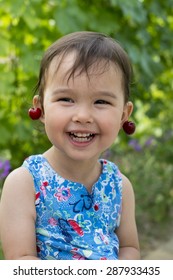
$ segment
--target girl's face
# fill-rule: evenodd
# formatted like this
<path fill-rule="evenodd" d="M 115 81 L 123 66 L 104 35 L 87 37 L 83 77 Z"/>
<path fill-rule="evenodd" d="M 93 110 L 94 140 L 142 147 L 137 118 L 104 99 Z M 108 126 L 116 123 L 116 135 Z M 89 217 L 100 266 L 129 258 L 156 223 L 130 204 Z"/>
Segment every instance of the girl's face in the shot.
<path fill-rule="evenodd" d="M 100 71 L 93 67 L 90 71 L 89 78 L 85 72 L 72 78 L 68 82 L 66 74 L 73 64 L 75 54 L 71 53 L 65 57 L 57 71 L 58 58 L 54 58 L 47 74 L 47 79 L 43 102 L 44 114 L 41 120 L 45 125 L 45 129 L 48 137 L 58 154 L 69 159 L 80 161 L 95 159 L 99 157 L 101 153 L 111 146 L 115 139 L 124 122 L 128 117 L 132 110 L 132 106 L 131 102 L 124 104 L 124 96 L 122 82 L 122 75 L 119 69 L 110 63 L 110 65 L 105 72 Z"/>

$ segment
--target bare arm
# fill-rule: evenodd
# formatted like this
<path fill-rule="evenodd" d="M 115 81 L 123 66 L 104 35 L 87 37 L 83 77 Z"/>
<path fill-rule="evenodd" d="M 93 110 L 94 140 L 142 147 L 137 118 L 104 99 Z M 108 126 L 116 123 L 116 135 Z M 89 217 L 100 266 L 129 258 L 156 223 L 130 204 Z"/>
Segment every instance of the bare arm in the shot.
<path fill-rule="evenodd" d="M 129 180 L 124 176 L 123 177 L 123 194 L 122 209 L 122 213 L 120 225 L 116 233 L 119 238 L 120 244 L 119 259 L 126 260 L 135 260 L 140 259 L 140 253 L 138 237 L 135 218 L 135 201 L 133 189 L 131 184 Z"/>
<path fill-rule="evenodd" d="M 34 203 L 35 199 L 35 194 L 33 186 L 33 182 L 31 176 L 25 168 L 21 167 L 12 172 L 7 178 L 4 185 L 1 199 L 0 208 L 0 236 L 4 253 L 5 259 L 24 259 L 26 260 L 37 259 L 36 245 L 35 226 L 35 216 L 36 216 Z"/>

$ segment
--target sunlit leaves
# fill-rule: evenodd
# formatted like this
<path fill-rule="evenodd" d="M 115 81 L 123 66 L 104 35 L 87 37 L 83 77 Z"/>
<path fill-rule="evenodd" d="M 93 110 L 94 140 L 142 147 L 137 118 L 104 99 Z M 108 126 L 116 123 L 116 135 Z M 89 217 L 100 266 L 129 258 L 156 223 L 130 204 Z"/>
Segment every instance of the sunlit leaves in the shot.
<path fill-rule="evenodd" d="M 128 53 L 133 63 L 135 76 L 132 91 L 132 98 L 135 104 L 135 107 L 133 116 L 137 123 L 137 130 L 135 137 L 140 141 L 151 133 L 157 134 L 159 128 L 163 135 L 165 131 L 173 129 L 171 101 L 173 97 L 173 72 L 172 68 L 173 56 L 173 11 L 172 0 L 163 1 L 137 0 L 102 0 L 98 1 L 92 0 L 17 0 L 13 1 L 9 0 L 0 0 L 0 70 L 1 74 L 0 93 L 0 130 L 3 137 L 0 141 L 1 150 L 9 149 L 12 157 L 18 158 L 14 164 L 14 168 L 22 158 L 24 154 L 34 153 L 44 149 L 49 145 L 42 134 L 41 138 L 39 132 L 35 133 L 35 128 L 27 115 L 27 109 L 31 106 L 33 90 L 37 79 L 40 60 L 45 49 L 54 41 L 61 36 L 70 32 L 84 30 L 89 30 L 107 33 L 120 42 Z M 21 152 L 16 155 L 17 150 Z"/>

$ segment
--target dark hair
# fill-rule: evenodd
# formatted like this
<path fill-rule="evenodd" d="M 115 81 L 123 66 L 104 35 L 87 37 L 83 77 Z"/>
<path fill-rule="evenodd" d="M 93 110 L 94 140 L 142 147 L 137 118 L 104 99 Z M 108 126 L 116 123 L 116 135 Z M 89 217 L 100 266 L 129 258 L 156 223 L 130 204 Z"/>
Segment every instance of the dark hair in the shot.
<path fill-rule="evenodd" d="M 113 62 L 122 71 L 122 75 L 125 99 L 125 102 L 127 102 L 129 98 L 130 92 L 130 86 L 132 74 L 132 67 L 127 54 L 119 44 L 114 40 L 106 35 L 101 33 L 84 31 L 82 32 L 75 32 L 67 35 L 61 38 L 54 43 L 49 47 L 45 53 L 41 62 L 39 77 L 37 84 L 35 88 L 35 93 L 38 92 L 42 103 L 43 99 L 43 95 L 46 82 L 46 74 L 49 68 L 50 64 L 54 57 L 59 56 L 61 57 L 57 70 L 63 59 L 63 57 L 72 51 L 77 51 L 76 59 L 70 71 L 68 79 L 73 76 L 74 77 L 76 70 L 80 70 L 80 74 L 85 71 L 88 75 L 89 68 L 96 63 L 97 65 L 100 61 L 105 62 L 105 66 L 111 62 Z"/>

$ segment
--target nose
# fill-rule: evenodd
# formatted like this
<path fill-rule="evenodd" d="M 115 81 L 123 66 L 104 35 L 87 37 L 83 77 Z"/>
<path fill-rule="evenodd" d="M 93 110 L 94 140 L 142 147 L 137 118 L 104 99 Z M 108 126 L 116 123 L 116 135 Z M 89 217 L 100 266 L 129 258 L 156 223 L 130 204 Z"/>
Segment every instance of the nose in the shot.
<path fill-rule="evenodd" d="M 90 108 L 87 107 L 89 106 L 81 106 L 78 108 L 76 108 L 74 114 L 72 118 L 72 121 L 75 122 L 83 124 L 89 123 L 93 123 L 93 118 L 92 113 Z"/>

